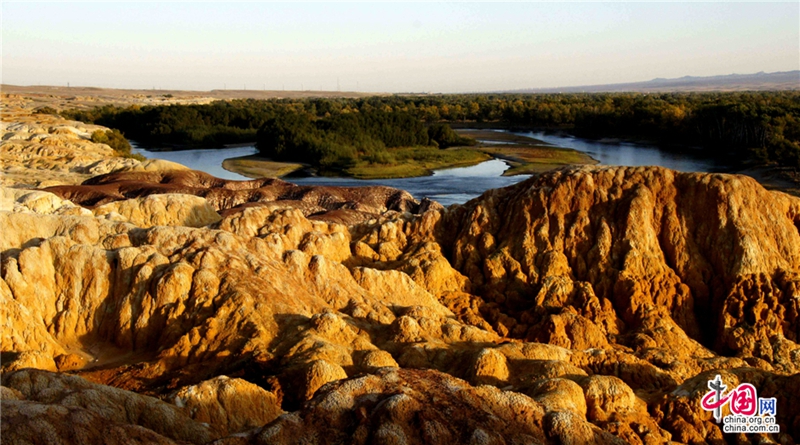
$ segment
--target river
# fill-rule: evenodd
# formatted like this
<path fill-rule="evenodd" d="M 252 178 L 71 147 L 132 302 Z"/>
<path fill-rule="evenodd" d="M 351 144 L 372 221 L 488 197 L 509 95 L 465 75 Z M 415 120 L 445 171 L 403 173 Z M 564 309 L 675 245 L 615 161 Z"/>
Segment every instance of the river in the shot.
<path fill-rule="evenodd" d="M 320 177 L 298 177 L 284 178 L 291 182 L 302 185 L 360 186 L 383 185 L 406 190 L 417 199 L 426 197 L 437 201 L 446 206 L 463 203 L 490 189 L 508 186 L 526 180 L 529 175 L 501 176 L 508 166 L 504 161 L 494 159 L 474 166 L 439 170 L 435 171 L 432 176 L 393 179 L 363 180 L 348 178 Z M 650 145 L 621 142 L 606 142 L 582 139 L 564 135 L 539 132 L 512 132 L 520 135 L 534 138 L 556 146 L 572 148 L 589 154 L 603 164 L 632 166 L 649 165 L 662 166 L 681 171 L 699 171 L 706 172 L 723 171 L 723 167 L 712 160 L 694 155 L 690 152 L 675 154 Z M 144 150 L 132 142 L 133 151 L 150 158 L 174 161 L 193 169 L 200 170 L 221 178 L 233 180 L 251 179 L 223 169 L 221 165 L 225 159 L 256 154 L 258 150 L 253 146 L 213 149 L 200 149 L 169 151 Z"/>
<path fill-rule="evenodd" d="M 150 150 L 139 147 L 135 141 L 129 141 L 133 152 L 140 154 L 149 159 L 161 159 L 179 163 L 195 170 L 199 170 L 210 174 L 219 178 L 231 180 L 247 180 L 251 179 L 239 174 L 225 170 L 222 166 L 223 161 L 229 158 L 252 155 L 258 152 L 254 145 L 241 147 L 201 149 L 177 150 L 168 151 L 164 150 Z"/>
<path fill-rule="evenodd" d="M 502 187 L 514 184 L 529 177 L 525 175 L 506 177 L 501 174 L 509 167 L 505 162 L 498 160 L 489 160 L 475 166 L 438 170 L 431 176 L 391 179 L 365 180 L 331 177 L 299 177 L 283 178 L 290 182 L 301 185 L 365 186 L 376 185 L 384 185 L 406 190 L 417 199 L 425 197 L 435 200 L 445 206 L 456 203 L 461 203 L 478 196 L 488 189 Z M 134 152 L 143 155 L 149 159 L 163 159 L 179 163 L 190 168 L 206 172 L 220 178 L 232 180 L 249 180 L 250 178 L 223 169 L 221 165 L 225 159 L 256 154 L 257 150 L 254 146 L 250 146 L 216 149 L 200 149 L 169 151 L 149 150 L 137 146 L 135 142 L 131 141 Z"/>
<path fill-rule="evenodd" d="M 513 131 L 509 133 L 536 139 L 552 145 L 571 148 L 588 154 L 602 164 L 609 165 L 636 166 L 660 166 L 684 172 L 718 172 L 727 171 L 727 167 L 717 160 L 705 156 L 698 150 L 687 148 L 679 152 L 665 150 L 653 145 L 612 140 L 597 140 L 583 139 L 568 135 L 543 132 L 520 132 Z"/>

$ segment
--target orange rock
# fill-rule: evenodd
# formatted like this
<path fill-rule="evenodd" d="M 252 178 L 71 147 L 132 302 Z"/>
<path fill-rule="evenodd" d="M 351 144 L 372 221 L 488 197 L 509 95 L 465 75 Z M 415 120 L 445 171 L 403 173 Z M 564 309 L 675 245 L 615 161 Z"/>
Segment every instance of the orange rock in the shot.
<path fill-rule="evenodd" d="M 46 440 L 55 443 L 163 443 L 187 442 L 199 444 L 207 442 L 219 436 L 211 427 L 194 421 L 181 412 L 179 408 L 154 398 L 88 382 L 80 377 L 34 370 L 20 370 L 3 376 L 3 386 L 15 391 L 21 398 L 14 400 L 2 398 L 2 426 L 3 440 L 12 443 L 36 442 L 43 434 Z"/>
<path fill-rule="evenodd" d="M 280 401 L 275 394 L 267 391 L 256 385 L 240 379 L 232 379 L 224 376 L 220 376 L 199 384 L 182 388 L 169 396 L 168 400 L 184 410 L 188 416 L 198 422 L 213 425 L 220 431 L 221 435 L 230 435 L 265 425 L 284 413 L 280 407 Z"/>
<path fill-rule="evenodd" d="M 702 345 L 721 354 L 755 356 L 789 373 L 800 370 L 789 356 L 800 347 L 798 333 L 800 262 L 799 200 L 779 192 L 769 192 L 748 176 L 676 173 L 662 168 L 594 167 L 546 173 L 511 187 L 491 191 L 444 216 L 442 224 L 450 229 L 441 233 L 442 250 L 453 259 L 453 266 L 470 279 L 474 292 L 488 300 L 486 318 L 503 334 L 583 349 L 590 347 L 606 348 L 605 343 L 637 344 L 628 341 L 641 333 L 676 352 L 682 360 L 705 353 Z M 657 326 L 666 324 L 674 334 L 663 336 Z M 528 332 L 517 328 L 523 322 Z M 778 355 L 772 352 L 781 343 Z"/>
<path fill-rule="evenodd" d="M 187 422 L 210 422 L 208 439 L 263 426 L 258 433 L 224 437 L 229 443 L 292 442 L 305 435 L 359 443 L 380 439 L 415 442 L 509 441 L 512 436 L 542 443 L 619 443 L 713 442 L 726 439 L 698 402 L 709 376 L 720 372 L 729 383 L 751 381 L 764 396 L 776 397 L 784 444 L 799 436 L 796 401 L 800 399 L 796 376 L 800 365 L 800 200 L 765 190 L 748 178 L 725 175 L 684 174 L 658 168 L 588 168 L 547 173 L 448 210 L 433 209 L 421 214 L 386 211 L 388 196 L 294 189 L 278 183 L 235 184 L 192 173 L 140 172 L 128 177 L 167 179 L 171 187 L 213 189 L 214 206 L 234 205 L 255 188 L 265 196 L 282 187 L 300 194 L 291 201 L 305 203 L 294 209 L 284 203 L 242 208 L 203 228 L 178 225 L 143 228 L 126 221 L 58 210 L 70 206 L 47 195 L 33 196 L 28 207 L 17 198 L 0 213 L 2 262 L 0 270 L 0 317 L 4 396 L 24 395 L 24 403 L 9 411 L 16 422 L 39 409 L 52 418 L 60 437 L 75 414 L 64 400 L 36 401 L 6 379 L 25 367 L 67 370 L 103 384 L 161 397 L 184 390 Z M 329 196 L 332 203 L 363 199 L 360 218 L 323 221 L 309 217 Z M 109 176 L 92 181 L 110 196 L 131 186 Z M 132 420 L 114 415 L 110 424 L 130 435 Z M 130 201 L 131 214 L 149 215 L 144 198 Z M 151 429 L 153 440 L 182 440 L 162 429 Z M 87 425 L 103 430 L 92 411 Z M 115 404 L 131 403 L 127 395 L 113 398 Z M 471 386 L 457 378 L 494 386 Z M 25 428 L 37 428 L 35 415 Z"/>
<path fill-rule="evenodd" d="M 395 370 L 381 369 L 376 374 L 342 381 L 327 386 L 299 412 L 284 416 L 250 436 L 248 443 L 268 443 L 273 444 L 296 443 L 324 437 L 326 441 L 360 444 L 380 442 L 444 444 L 461 443 L 505 443 L 505 437 L 529 443 L 546 442 L 543 424 L 544 411 L 538 403 L 523 395 L 486 386 L 472 387 L 464 381 L 433 371 Z M 226 438 L 219 443 L 228 443 Z"/>

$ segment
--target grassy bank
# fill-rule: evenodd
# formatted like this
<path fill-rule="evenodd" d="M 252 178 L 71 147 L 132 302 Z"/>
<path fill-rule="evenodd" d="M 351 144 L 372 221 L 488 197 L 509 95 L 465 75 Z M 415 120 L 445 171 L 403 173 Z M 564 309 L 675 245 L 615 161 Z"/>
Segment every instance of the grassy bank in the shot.
<path fill-rule="evenodd" d="M 481 144 L 480 141 L 487 141 L 496 143 L 525 145 L 544 146 L 551 145 L 543 141 L 531 137 L 519 135 L 503 131 L 498 131 L 495 129 L 456 129 L 454 130 L 457 134 L 474 139 L 479 141 L 479 145 L 487 145 L 486 143 Z"/>
<path fill-rule="evenodd" d="M 304 167 L 302 164 L 292 163 L 276 162 L 257 155 L 226 159 L 221 166 L 226 170 L 251 178 L 264 178 L 262 177 L 276 178 L 284 176 L 289 174 Z"/>
<path fill-rule="evenodd" d="M 427 146 L 418 146 L 416 147 L 407 147 L 388 150 L 393 160 L 385 163 L 378 163 L 361 161 L 343 171 L 346 175 L 361 179 L 395 178 L 424 176 L 432 174 L 432 170 L 473 165 L 491 159 L 490 155 L 477 150 L 462 148 L 455 148 L 443 150 L 438 148 Z"/>
<path fill-rule="evenodd" d="M 584 153 L 574 150 L 548 146 L 539 147 L 521 146 L 506 146 L 501 148 L 491 147 L 482 147 L 481 150 L 495 157 L 508 161 L 511 167 L 502 174 L 505 176 L 539 173 L 570 165 L 593 165 L 599 163 Z"/>
<path fill-rule="evenodd" d="M 460 148 L 442 150 L 434 147 L 421 146 L 389 149 L 389 157 L 384 158 L 384 162 L 359 161 L 347 168 L 332 171 L 328 170 L 323 173 L 327 175 L 349 177 L 360 179 L 380 179 L 424 176 L 432 174 L 433 170 L 474 165 L 492 158 L 489 154 L 476 150 Z M 299 163 L 277 162 L 258 155 L 227 159 L 221 164 L 225 169 L 251 178 L 270 177 L 281 177 L 308 166 Z"/>
<path fill-rule="evenodd" d="M 504 176 L 539 173 L 550 170 L 570 165 L 593 165 L 599 163 L 585 153 L 572 149 L 556 147 L 534 138 L 497 131 L 472 129 L 468 130 L 455 130 L 458 134 L 478 140 L 480 144 L 475 148 L 495 158 L 504 159 L 512 167 L 504 172 Z"/>

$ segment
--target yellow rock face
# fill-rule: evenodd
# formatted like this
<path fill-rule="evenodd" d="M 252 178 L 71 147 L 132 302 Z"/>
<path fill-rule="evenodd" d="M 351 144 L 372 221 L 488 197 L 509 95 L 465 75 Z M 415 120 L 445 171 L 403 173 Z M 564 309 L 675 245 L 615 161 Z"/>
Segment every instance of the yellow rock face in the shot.
<path fill-rule="evenodd" d="M 206 443 L 220 435 L 212 427 L 193 420 L 178 407 L 154 398 L 90 382 L 75 376 L 25 369 L 3 377 L 4 394 L 13 392 L 16 400 L 3 399 L 3 440 L 12 443 L 33 443 L 44 440 L 54 443 L 149 443 L 168 444 L 184 442 Z"/>
<path fill-rule="evenodd" d="M 91 142 L 91 132 L 98 130 L 107 130 L 107 128 L 73 121 L 69 121 L 54 115 L 31 115 L 29 109 L 4 110 L 4 118 L 0 128 L 0 158 L 2 167 L 1 186 L 22 185 L 43 187 L 66 184 L 78 184 L 93 176 L 136 166 L 140 162 L 134 159 L 119 158 L 110 146 Z"/>
<path fill-rule="evenodd" d="M 146 228 L 162 225 L 196 227 L 202 227 L 218 222 L 221 218 L 214 208 L 209 205 L 205 199 L 192 195 L 168 194 L 166 195 L 152 195 L 145 197 L 113 202 L 94 208 L 92 212 L 96 216 L 103 216 L 109 219 L 127 221 L 139 227 Z"/>
<path fill-rule="evenodd" d="M 474 291 L 492 307 L 490 322 L 501 334 L 578 349 L 606 347 L 617 342 L 654 355 L 656 348 L 681 360 L 717 353 L 753 357 L 791 374 L 800 370 L 792 352 L 798 349 L 798 290 L 800 286 L 800 200 L 764 189 L 750 177 L 708 174 L 680 174 L 661 168 L 616 168 L 610 167 L 557 172 L 543 175 L 513 187 L 493 191 L 445 216 L 444 252 L 452 259 L 453 267 L 469 278 Z"/>
<path fill-rule="evenodd" d="M 91 215 L 90 211 L 74 204 L 67 200 L 62 199 L 56 195 L 47 192 L 36 190 L 0 187 L 0 211 L 20 213 L 54 214 L 65 215 Z"/>
<path fill-rule="evenodd" d="M 778 398 L 779 443 L 792 443 L 800 430 L 800 199 L 764 189 L 751 179 L 730 175 L 678 173 L 660 168 L 607 168 L 574 169 L 547 173 L 448 210 L 433 209 L 421 214 L 386 210 L 387 191 L 359 197 L 336 189 L 303 191 L 310 201 L 238 207 L 249 191 L 274 192 L 263 184 L 230 193 L 225 182 L 208 185 L 215 196 L 156 194 L 101 204 L 91 211 L 41 191 L 4 190 L 0 220 L 0 315 L 4 439 L 24 441 L 43 431 L 69 443 L 69 426 L 85 432 L 86 442 L 296 443 L 302 441 L 357 443 L 573 443 L 698 443 L 724 440 L 720 428 L 699 405 L 709 379 L 720 373 L 729 388 L 746 381 L 756 386 L 760 396 Z M 358 219 L 338 212 L 325 221 L 317 219 L 333 199 L 364 199 Z M 191 172 L 141 171 L 134 174 L 192 184 L 209 179 Z M 112 194 L 124 189 L 101 178 L 91 180 Z"/>
<path fill-rule="evenodd" d="M 185 411 L 195 422 L 212 425 L 218 429 L 221 435 L 226 435 L 238 433 L 262 426 L 272 421 L 284 412 L 280 409 L 280 400 L 275 394 L 267 391 L 256 385 L 241 379 L 232 379 L 225 376 L 220 376 L 197 384 L 184 387 L 170 396 L 166 399 Z"/>

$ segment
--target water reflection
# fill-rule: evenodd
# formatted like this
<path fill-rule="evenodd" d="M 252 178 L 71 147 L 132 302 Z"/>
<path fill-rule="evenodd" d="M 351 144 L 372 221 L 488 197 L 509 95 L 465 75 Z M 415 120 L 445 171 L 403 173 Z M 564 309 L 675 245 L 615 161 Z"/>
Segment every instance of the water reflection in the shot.
<path fill-rule="evenodd" d="M 148 150 L 140 147 L 134 142 L 130 140 L 133 152 L 141 154 L 149 159 L 161 159 L 179 163 L 193 169 L 202 171 L 223 179 L 234 180 L 247 180 L 251 179 L 237 173 L 231 172 L 222 168 L 222 162 L 226 159 L 236 157 L 253 155 L 258 152 L 254 145 L 250 146 L 214 149 L 197 149 L 170 151 L 166 151 Z"/>
<path fill-rule="evenodd" d="M 546 142 L 553 145 L 570 148 L 587 153 L 602 164 L 609 165 L 636 166 L 661 166 L 684 172 L 720 172 L 726 170 L 726 166 L 719 160 L 704 156 L 699 150 L 687 149 L 680 152 L 667 151 L 658 147 L 650 145 L 616 141 L 590 140 L 577 138 L 569 135 L 540 132 L 509 132 L 516 135 L 526 136 Z"/>
<path fill-rule="evenodd" d="M 503 187 L 517 183 L 529 177 L 528 175 L 523 175 L 508 177 L 500 176 L 509 167 L 505 162 L 498 160 L 489 160 L 475 166 L 438 170 L 431 176 L 408 178 L 368 180 L 345 178 L 310 177 L 288 179 L 292 182 L 305 185 L 361 186 L 382 185 L 403 189 L 409 192 L 417 199 L 426 197 L 437 201 L 446 206 L 457 203 L 463 203 L 478 196 L 489 189 Z"/>

